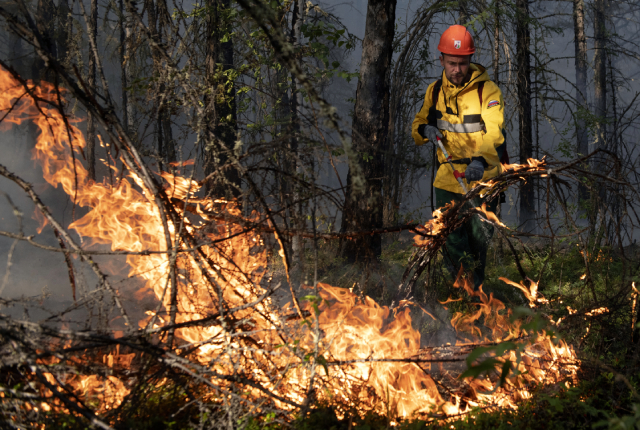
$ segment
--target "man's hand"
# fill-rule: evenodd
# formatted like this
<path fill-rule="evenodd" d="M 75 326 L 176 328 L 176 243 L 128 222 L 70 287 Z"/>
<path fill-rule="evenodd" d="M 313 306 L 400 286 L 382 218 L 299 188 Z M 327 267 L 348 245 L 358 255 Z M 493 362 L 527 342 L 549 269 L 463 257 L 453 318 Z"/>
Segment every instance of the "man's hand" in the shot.
<path fill-rule="evenodd" d="M 477 160 L 473 160 L 468 166 L 465 172 L 465 177 L 468 182 L 478 181 L 478 180 L 482 179 L 484 172 L 484 167 L 481 161 Z"/>
<path fill-rule="evenodd" d="M 418 132 L 422 137 L 427 139 L 436 145 L 436 137 L 443 138 L 442 133 L 435 127 L 427 124 L 419 125 Z"/>

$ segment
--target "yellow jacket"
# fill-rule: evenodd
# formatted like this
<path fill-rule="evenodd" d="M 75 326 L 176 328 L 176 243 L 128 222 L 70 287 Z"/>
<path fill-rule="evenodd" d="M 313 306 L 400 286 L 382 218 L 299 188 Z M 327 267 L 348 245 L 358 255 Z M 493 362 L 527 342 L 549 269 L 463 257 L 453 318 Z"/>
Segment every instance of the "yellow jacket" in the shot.
<path fill-rule="evenodd" d="M 497 176 L 502 170 L 497 149 L 504 143 L 503 127 L 504 121 L 504 103 L 501 91 L 496 84 L 491 81 L 485 68 L 473 62 L 470 66 L 471 79 L 463 86 L 459 87 L 449 82 L 443 71 L 441 89 L 437 98 L 436 106 L 432 106 L 434 82 L 427 88 L 422 109 L 416 114 L 412 127 L 412 136 L 418 146 L 428 141 L 419 134 L 418 129 L 423 124 L 435 125 L 444 136 L 443 143 L 445 148 L 454 161 L 454 165 L 459 172 L 464 172 L 471 160 L 479 159 L 485 167 L 484 180 Z M 440 165 L 434 183 L 434 187 L 457 193 L 464 194 L 440 148 L 437 153 Z M 479 82 L 483 82 L 482 87 L 482 106 L 480 105 Z"/>

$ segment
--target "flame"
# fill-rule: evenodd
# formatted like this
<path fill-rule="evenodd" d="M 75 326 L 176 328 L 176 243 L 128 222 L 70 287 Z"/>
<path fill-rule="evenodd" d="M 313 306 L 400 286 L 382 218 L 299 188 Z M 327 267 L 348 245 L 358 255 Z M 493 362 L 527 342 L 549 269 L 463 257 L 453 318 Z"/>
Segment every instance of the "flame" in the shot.
<path fill-rule="evenodd" d="M 496 215 L 496 214 L 486 208 L 486 203 L 483 203 L 481 207 L 479 208 L 481 212 L 485 215 L 488 220 L 502 227 L 506 227 L 506 225 L 500 221 L 500 220 Z"/>
<path fill-rule="evenodd" d="M 44 179 L 53 186 L 59 186 L 80 206 L 88 208 L 88 213 L 69 225 L 91 244 L 109 245 L 112 250 L 141 252 L 126 257 L 130 276 L 145 280 L 144 290 L 152 291 L 161 306 L 155 311 L 149 311 L 137 328 L 160 336 L 171 318 L 170 254 L 166 241 L 167 233 L 175 248 L 177 302 L 176 323 L 187 323 L 214 316 L 221 304 L 234 311 L 234 319 L 250 325 L 251 341 L 263 348 L 242 348 L 242 339 L 230 336 L 226 321 L 219 324 L 184 326 L 175 331 L 180 343 L 177 352 L 192 348 L 192 356 L 202 364 L 215 363 L 218 369 L 231 369 L 239 365 L 247 369 L 261 386 L 291 401 L 302 403 L 307 394 L 306 386 L 312 383 L 318 396 L 335 399 L 369 410 L 392 411 L 402 417 L 438 411 L 446 415 L 463 413 L 480 404 L 517 407 L 516 401 L 529 397 L 531 386 L 575 378 L 577 361 L 571 347 L 540 334 L 527 348 L 518 365 L 520 375 L 509 378 L 506 385 L 496 388 L 496 381 L 490 378 L 465 380 L 456 390 L 442 389 L 442 383 L 431 374 L 432 366 L 424 360 L 436 359 L 448 348 L 465 348 L 472 342 L 498 342 L 529 335 L 509 320 L 512 312 L 491 294 L 475 291 L 467 279 L 460 277 L 455 285 L 479 300 L 478 310 L 470 315 L 456 313 L 451 322 L 459 337 L 455 344 L 426 351 L 420 348 L 420 333 L 413 328 L 409 307 L 405 306 L 394 314 L 368 297 L 361 297 L 349 290 L 322 284 L 318 285 L 320 300 L 309 300 L 305 305 L 311 324 L 291 324 L 291 330 L 298 330 L 300 345 L 279 349 L 283 342 L 277 331 L 285 322 L 284 316 L 291 308 L 278 309 L 269 298 L 260 299 L 267 292 L 261 285 L 267 265 L 267 254 L 261 237 L 254 233 L 245 233 L 240 225 L 217 222 L 210 214 L 220 201 L 196 198 L 200 185 L 197 181 L 166 172 L 158 173 L 166 182 L 165 194 L 178 202 L 172 208 L 183 216 L 181 225 L 169 224 L 168 232 L 164 231 L 159 209 L 140 178 L 128 168 L 116 184 L 91 181 L 81 161 L 86 143 L 73 118 L 68 121 L 51 105 L 57 102 L 57 91 L 50 83 L 28 84 L 39 98 L 37 109 L 31 97 L 23 97 L 25 90 L 5 71 L 0 68 L 0 108 L 8 113 L 0 129 L 7 130 L 7 122 L 17 124 L 25 120 L 32 120 L 40 129 L 33 155 L 42 165 Z M 127 385 L 115 376 L 75 375 L 67 381 L 81 396 L 99 400 L 101 413 L 120 405 L 129 393 Z M 103 356 L 103 364 L 109 367 L 133 367 L 134 355 L 116 352 Z M 532 306 L 545 302 L 532 281 L 529 287 L 502 279 L 524 292 Z M 202 258 L 191 252 L 178 234 L 178 229 L 205 240 L 199 247 Z M 435 236 L 444 228 L 443 212 L 438 210 L 421 230 Z M 234 202 L 224 202 L 225 212 L 236 219 L 244 215 Z M 253 386 L 245 389 L 246 396 L 263 396 L 262 392 Z M 429 246 L 431 239 L 416 235 L 416 246 Z M 498 359 L 515 361 L 517 357 L 513 351 Z M 113 161 L 107 165 L 117 176 L 122 173 Z M 304 365 L 308 357 L 318 357 L 312 366 Z M 232 382 L 215 380 L 220 387 L 228 386 Z M 285 402 L 275 401 L 280 408 L 292 408 Z M 313 355 L 300 355 L 299 350 L 316 351 Z M 489 220 L 496 216 L 482 207 Z M 534 159 L 528 165 L 535 167 L 542 163 Z M 315 320 L 320 332 L 311 329 Z M 481 318 L 485 328 L 478 325 Z"/>
<path fill-rule="evenodd" d="M 514 170 L 518 170 L 524 168 L 528 168 L 539 169 L 545 162 L 545 156 L 543 159 L 539 160 L 531 158 L 528 158 L 526 164 L 519 164 L 515 163 L 509 164 L 502 164 L 503 171 Z"/>
<path fill-rule="evenodd" d="M 609 313 L 609 309 L 606 307 L 599 307 L 601 308 L 594 309 L 585 313 L 586 316 L 592 316 L 601 315 L 607 313 Z"/>
<path fill-rule="evenodd" d="M 594 261 L 599 262 L 603 262 L 607 261 L 612 262 L 613 258 L 611 257 L 607 258 L 604 253 L 602 249 L 599 249 L 598 254 L 596 257 Z M 582 251 L 584 250 L 579 250 L 580 254 L 584 256 L 586 255 L 587 259 L 591 259 L 591 254 L 588 252 Z M 584 279 L 586 277 L 586 273 L 585 275 L 580 279 Z M 577 244 L 575 245 L 578 247 L 581 245 Z"/>
<path fill-rule="evenodd" d="M 431 242 L 430 236 L 438 235 L 441 231 L 444 226 L 442 217 L 443 213 L 441 209 L 436 209 L 432 215 L 432 219 L 427 222 L 424 226 L 419 226 L 417 230 L 427 236 L 418 235 L 414 236 L 415 245 L 424 247 L 429 245 Z M 450 204 L 448 204 L 442 209 L 446 211 Z"/>
<path fill-rule="evenodd" d="M 525 296 L 529 301 L 529 305 L 533 308 L 540 304 L 544 304 L 549 303 L 547 299 L 538 295 L 538 284 L 534 281 L 528 278 L 527 279 L 530 286 L 528 287 L 521 282 L 518 284 L 503 277 L 498 278 L 509 285 L 513 286 L 523 292 Z"/>
<path fill-rule="evenodd" d="M 632 342 L 633 340 L 633 335 L 635 331 L 637 318 L 636 306 L 637 304 L 637 298 L 640 293 L 636 287 L 634 282 L 632 282 L 632 293 L 631 300 L 632 298 L 631 313 L 632 317 L 631 324 Z"/>

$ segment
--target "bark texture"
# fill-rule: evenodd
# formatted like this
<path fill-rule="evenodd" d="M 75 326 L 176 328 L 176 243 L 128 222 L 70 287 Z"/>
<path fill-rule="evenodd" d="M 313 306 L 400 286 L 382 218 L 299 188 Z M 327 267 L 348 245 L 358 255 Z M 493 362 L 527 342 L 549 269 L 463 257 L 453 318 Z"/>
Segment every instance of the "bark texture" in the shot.
<path fill-rule="evenodd" d="M 366 231 L 382 227 L 382 212 L 383 156 L 386 150 L 389 118 L 389 77 L 392 55 L 396 4 L 396 0 L 369 0 L 366 18 L 366 24 L 361 63 L 360 76 L 357 87 L 352 133 L 353 147 L 356 159 L 349 162 L 360 164 L 364 178 L 357 178 L 349 170 L 341 228 L 342 232 L 351 231 Z M 381 253 L 381 238 L 379 234 L 358 237 L 352 240 L 343 240 L 341 244 L 341 254 L 351 262 L 375 263 Z"/>
<path fill-rule="evenodd" d="M 517 97 L 519 120 L 520 164 L 526 163 L 528 158 L 533 157 L 532 123 L 531 110 L 532 91 L 531 86 L 530 43 L 529 12 L 528 0 L 516 0 L 516 37 Z M 535 216 L 534 189 L 532 180 L 523 183 L 520 190 L 519 221 L 520 226 L 524 231 L 531 232 L 535 230 Z"/>

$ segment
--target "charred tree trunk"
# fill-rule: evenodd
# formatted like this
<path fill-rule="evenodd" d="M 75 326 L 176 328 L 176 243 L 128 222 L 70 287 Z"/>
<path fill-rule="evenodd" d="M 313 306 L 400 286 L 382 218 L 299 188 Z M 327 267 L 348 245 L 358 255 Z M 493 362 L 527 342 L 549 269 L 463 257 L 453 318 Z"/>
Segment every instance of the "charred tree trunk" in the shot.
<path fill-rule="evenodd" d="M 217 198 L 232 199 L 241 196 L 241 185 L 238 170 L 230 161 L 229 155 L 234 151 L 235 144 L 237 137 L 237 125 L 235 91 L 235 82 L 226 80 L 223 73 L 233 68 L 233 43 L 230 35 L 231 29 L 225 16 L 229 14 L 230 6 L 230 0 L 207 0 L 207 43 L 205 64 L 209 88 L 209 92 L 205 99 L 205 104 L 207 108 L 207 115 L 205 119 L 207 130 L 206 146 L 204 149 L 205 173 L 209 178 L 206 183 L 207 195 Z"/>
<path fill-rule="evenodd" d="M 587 93 L 587 48 L 585 32 L 584 0 L 573 0 L 574 37 L 575 51 L 575 59 L 576 81 L 577 96 L 576 96 L 578 116 L 576 122 L 577 150 L 578 156 L 588 154 L 588 133 L 585 121 L 583 117 L 585 112 L 581 112 L 587 105 L 586 95 Z M 588 200 L 588 191 L 587 187 L 583 185 L 579 185 L 578 190 L 578 196 L 580 201 L 584 201 Z"/>
<path fill-rule="evenodd" d="M 516 0 L 516 34 L 517 92 L 519 120 L 520 163 L 526 164 L 528 158 L 533 157 L 531 105 L 532 98 L 530 54 L 530 37 L 528 0 Z M 535 228 L 535 201 L 533 182 L 529 181 L 522 184 L 520 190 L 519 225 L 525 232 L 532 232 Z"/>
<path fill-rule="evenodd" d="M 87 112 L 87 129 L 86 152 L 88 167 L 88 175 L 91 180 L 96 180 L 95 161 L 96 135 L 96 122 L 92 112 Z M 96 90 L 96 57 L 90 48 L 89 53 L 88 69 L 87 86 L 93 94 Z M 97 0 L 91 0 L 90 6 L 88 31 L 93 39 L 97 41 L 97 25 L 98 9 Z"/>
<path fill-rule="evenodd" d="M 350 168 L 348 174 L 341 228 L 342 232 L 371 230 L 382 227 L 382 203 L 381 194 L 383 179 L 383 156 L 386 150 L 389 116 L 389 74 L 392 56 L 392 45 L 394 34 L 396 0 L 369 0 L 368 4 L 359 81 L 357 87 L 352 136 L 353 148 L 356 159 L 349 162 L 360 164 L 364 177 L 354 177 Z M 356 237 L 352 240 L 342 240 L 341 245 L 341 254 L 351 262 L 375 263 L 381 252 L 381 238 L 379 234 Z"/>

